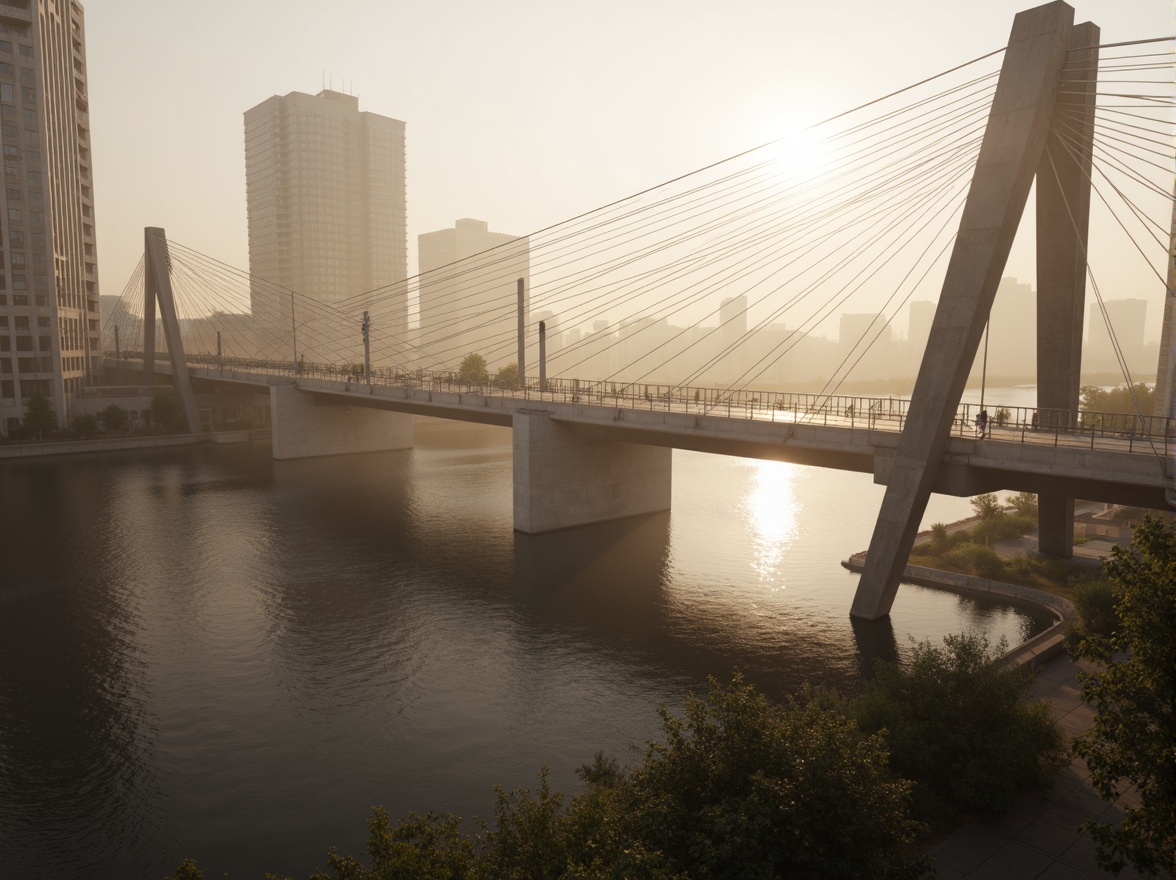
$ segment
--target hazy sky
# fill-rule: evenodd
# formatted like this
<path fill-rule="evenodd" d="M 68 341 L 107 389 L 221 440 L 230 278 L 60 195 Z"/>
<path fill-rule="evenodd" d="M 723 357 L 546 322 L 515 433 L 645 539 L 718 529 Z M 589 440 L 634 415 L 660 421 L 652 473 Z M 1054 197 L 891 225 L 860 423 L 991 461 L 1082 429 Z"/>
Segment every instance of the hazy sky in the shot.
<path fill-rule="evenodd" d="M 487 220 L 493 230 L 524 234 L 891 91 L 1005 45 L 1014 14 L 1030 0 L 843 0 L 837 3 L 781 0 L 597 0 L 593 2 L 388 2 L 384 0 L 86 0 L 86 15 L 100 281 L 103 294 L 120 294 L 142 252 L 143 226 L 164 226 L 172 239 L 238 267 L 248 268 L 242 112 L 271 95 L 333 87 L 360 95 L 360 108 L 406 121 L 410 273 L 416 270 L 416 236 L 467 216 Z M 1174 32 L 1172 0 L 1090 0 L 1076 4 L 1076 21 L 1092 20 L 1102 27 L 1103 42 L 1158 36 Z M 1034 269 L 1019 247 L 1008 272 L 1030 280 Z M 1110 299 L 1139 294 L 1159 304 L 1159 286 L 1150 291 L 1104 290 Z"/>

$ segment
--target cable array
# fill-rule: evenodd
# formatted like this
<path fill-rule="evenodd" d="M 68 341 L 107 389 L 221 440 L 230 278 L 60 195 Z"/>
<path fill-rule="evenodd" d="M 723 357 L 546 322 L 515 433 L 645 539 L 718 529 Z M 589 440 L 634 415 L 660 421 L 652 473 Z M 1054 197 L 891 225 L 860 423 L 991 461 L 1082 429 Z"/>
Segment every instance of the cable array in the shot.
<path fill-rule="evenodd" d="M 237 270 L 181 244 L 169 243 L 173 287 L 187 351 L 241 358 L 351 365 L 363 361 L 362 315 L 369 313 L 372 365 L 398 370 L 456 370 L 467 355 L 480 354 L 494 369 L 517 359 L 517 282 L 525 278 L 526 361 L 533 379 L 538 355 L 536 324 L 548 320 L 547 376 L 682 387 L 705 382 L 728 393 L 776 385 L 791 377 L 825 382 L 821 394 L 834 394 L 847 377 L 879 369 L 877 342 L 889 335 L 896 316 L 916 295 L 935 300 L 965 200 L 998 77 L 992 58 L 1000 50 L 812 126 L 793 139 L 772 141 L 551 226 L 405 280 L 331 303 Z M 1094 124 L 1093 200 L 1116 222 L 1137 255 L 1155 270 L 1166 259 L 1173 159 L 1172 49 L 1139 41 L 1104 48 L 1099 62 L 1066 62 L 1076 85 L 1088 74 L 1099 81 L 1097 111 L 1061 111 L 1048 147 L 1053 160 L 1079 148 L 1082 127 Z M 123 351 L 142 338 L 143 263 L 139 264 L 105 333 L 108 352 L 117 326 Z M 856 314 L 835 344 L 825 339 L 838 313 Z M 821 376 L 806 376 L 806 364 L 817 356 L 837 366 Z M 1091 274 L 1092 288 L 1105 316 L 1101 293 Z"/>

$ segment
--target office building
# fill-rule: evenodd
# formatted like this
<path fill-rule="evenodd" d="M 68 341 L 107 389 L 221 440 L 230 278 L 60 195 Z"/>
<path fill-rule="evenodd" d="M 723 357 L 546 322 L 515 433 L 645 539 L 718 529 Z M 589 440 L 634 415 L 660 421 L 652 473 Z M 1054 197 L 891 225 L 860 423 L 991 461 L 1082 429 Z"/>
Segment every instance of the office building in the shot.
<path fill-rule="evenodd" d="M 331 307 L 352 306 L 378 313 L 382 339 L 403 338 L 407 327 L 407 262 L 405 122 L 360 110 L 357 97 L 326 89 L 316 95 L 294 92 L 265 100 L 244 114 L 250 273 L 258 279 L 251 284 L 251 308 L 259 338 L 281 339 L 297 322 L 299 355 L 328 360 L 332 349 L 329 308 L 299 315 L 289 291 Z M 356 306 L 356 296 L 375 291 Z M 285 357 L 291 349 L 284 341 L 280 350 Z"/>
<path fill-rule="evenodd" d="M 68 424 L 73 400 L 84 386 L 94 383 L 102 361 L 91 164 L 84 12 L 80 3 L 55 0 L 13 0 L 0 5 L 0 124 L 5 182 L 0 194 L 0 366 L 0 433 L 8 434 L 20 423 L 31 395 L 41 394 L 51 402 L 60 425 Z"/>
<path fill-rule="evenodd" d="M 518 278 L 524 281 L 524 301 L 529 351 L 537 331 L 529 319 L 530 269 L 529 238 L 489 231 L 486 221 L 465 218 L 457 220 L 454 227 L 418 235 L 419 271 L 420 344 L 431 368 L 456 369 L 464 357 L 472 353 L 481 354 L 492 369 L 517 360 Z"/>

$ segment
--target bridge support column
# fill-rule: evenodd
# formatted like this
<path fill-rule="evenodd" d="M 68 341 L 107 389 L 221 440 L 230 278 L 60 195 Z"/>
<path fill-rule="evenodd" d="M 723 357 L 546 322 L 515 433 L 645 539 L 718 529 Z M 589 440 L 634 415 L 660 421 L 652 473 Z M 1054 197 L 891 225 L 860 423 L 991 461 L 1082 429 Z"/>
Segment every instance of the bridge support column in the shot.
<path fill-rule="evenodd" d="M 1074 26 L 1066 66 L 1062 72 L 1050 135 L 1036 173 L 1037 319 L 1037 354 L 1039 426 L 1044 429 L 1075 427 L 1078 418 L 1089 217 L 1090 187 L 1100 28 L 1089 22 Z M 1072 556 L 1074 532 L 1074 499 L 1043 494 L 1039 496 L 1038 549 L 1045 554 L 1065 558 Z"/>
<path fill-rule="evenodd" d="M 577 430 L 552 421 L 547 411 L 519 410 L 513 415 L 514 529 L 533 534 L 669 509 L 671 505 L 671 448 L 589 438 Z"/>
<path fill-rule="evenodd" d="M 956 412 L 1036 172 L 1043 157 L 1060 76 L 1071 36 L 1073 9 L 1059 0 L 1016 15 L 970 189 L 905 424 L 851 611 L 852 616 L 875 620 L 888 615 L 938 470 Z"/>
<path fill-rule="evenodd" d="M 270 388 L 273 458 L 280 460 L 411 448 L 413 444 L 412 416 L 357 406 L 316 404 L 314 395 L 291 385 L 277 385 Z"/>

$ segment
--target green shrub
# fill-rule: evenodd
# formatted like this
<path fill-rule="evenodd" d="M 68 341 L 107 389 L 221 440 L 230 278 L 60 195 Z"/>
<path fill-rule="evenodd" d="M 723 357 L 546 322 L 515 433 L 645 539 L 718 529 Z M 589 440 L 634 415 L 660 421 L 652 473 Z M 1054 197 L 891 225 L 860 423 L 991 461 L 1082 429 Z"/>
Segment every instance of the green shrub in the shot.
<path fill-rule="evenodd" d="M 983 520 L 993 519 L 1004 515 L 1004 512 L 997 495 L 992 493 L 987 493 L 976 496 L 971 499 L 971 504 L 976 516 Z"/>
<path fill-rule="evenodd" d="M 1046 784 L 1049 771 L 1062 757 L 1063 736 L 1045 704 L 1026 702 L 1033 675 L 1027 667 L 1001 668 L 993 662 L 1005 649 L 1003 641 L 994 649 L 983 635 L 969 633 L 946 637 L 942 648 L 925 641 L 918 644 L 908 665 L 877 661 L 875 675 L 851 708 L 864 732 L 887 730 L 893 769 L 918 783 L 916 802 L 928 820 L 950 818 L 951 808 L 992 813 L 1006 809 L 1023 787 Z"/>
<path fill-rule="evenodd" d="M 942 561 L 945 565 L 971 575 L 988 578 L 996 578 L 1003 574 L 1004 570 L 1003 562 L 996 552 L 989 547 L 969 543 L 956 548 L 943 555 Z"/>
<path fill-rule="evenodd" d="M 1021 492 L 1008 498 L 1009 505 L 1016 511 L 1017 515 L 1034 519 L 1038 516 L 1039 508 L 1037 495 L 1029 492 Z"/>
<path fill-rule="evenodd" d="M 1035 531 L 1037 527 L 1036 521 L 1032 518 L 1020 516 L 1001 515 L 993 518 L 984 519 L 971 530 L 972 540 L 977 543 L 992 543 L 1017 537 Z"/>

